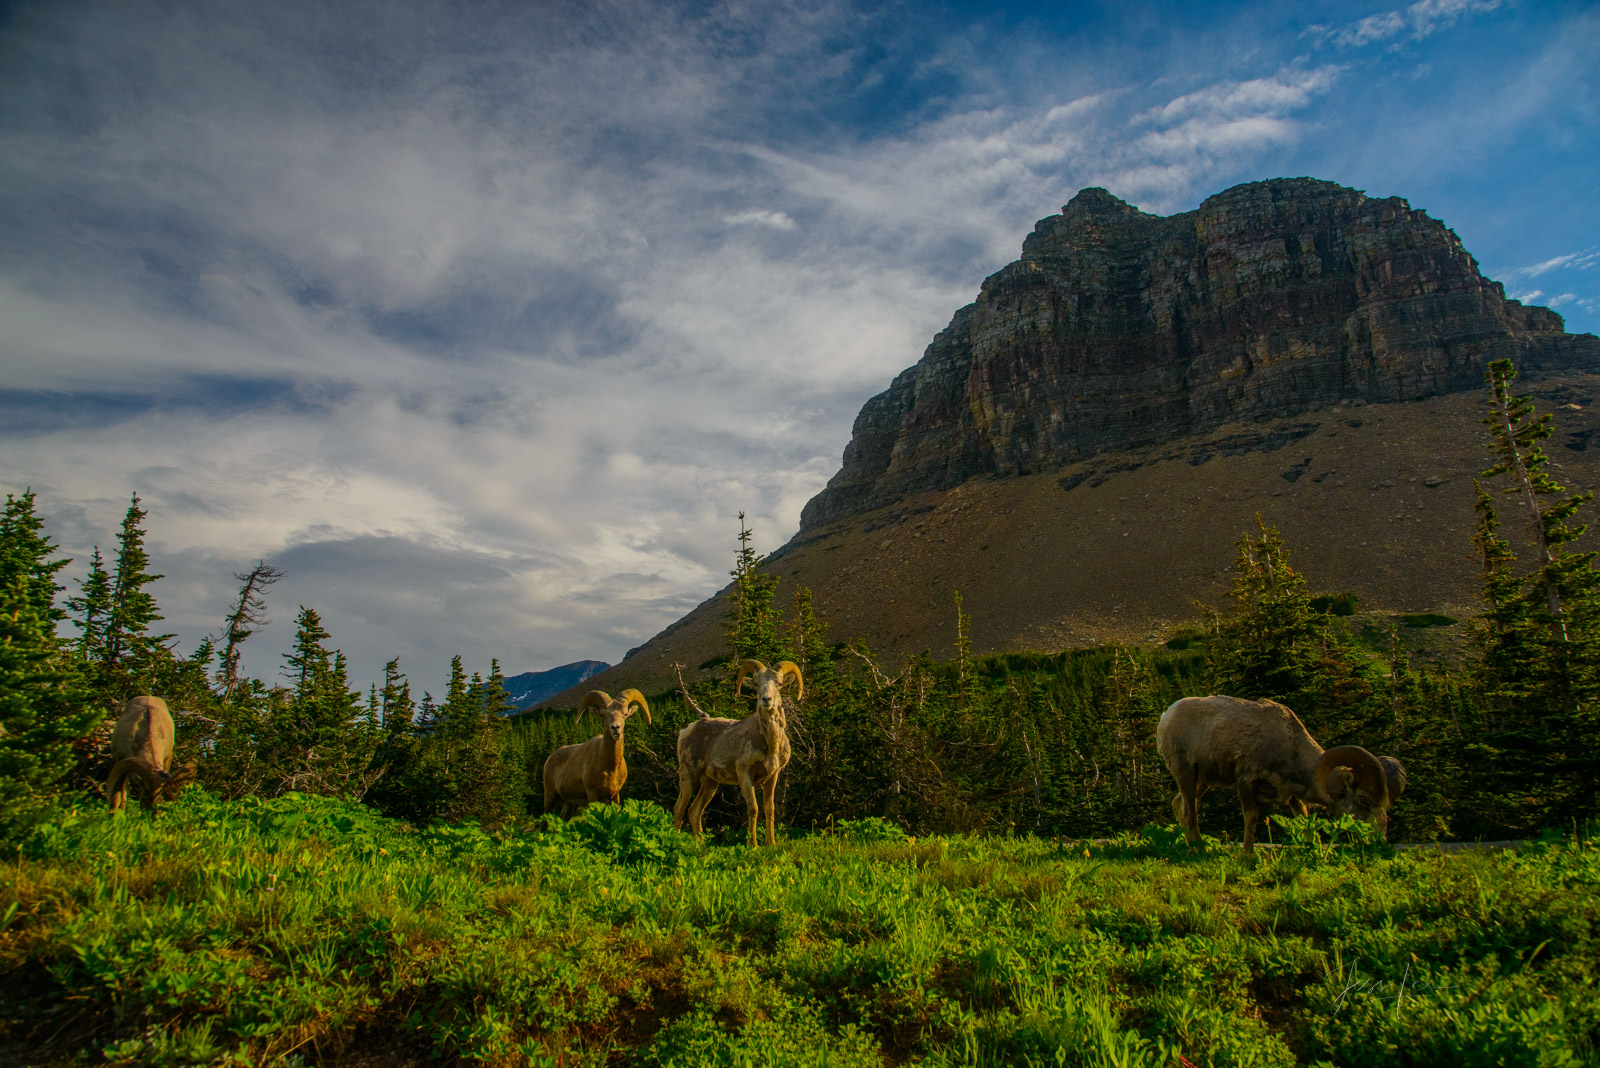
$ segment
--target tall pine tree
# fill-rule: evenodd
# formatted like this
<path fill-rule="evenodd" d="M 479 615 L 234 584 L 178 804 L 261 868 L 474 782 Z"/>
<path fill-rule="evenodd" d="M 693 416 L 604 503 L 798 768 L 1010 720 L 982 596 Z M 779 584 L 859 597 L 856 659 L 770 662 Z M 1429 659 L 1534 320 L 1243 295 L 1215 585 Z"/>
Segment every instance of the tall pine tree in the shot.
<path fill-rule="evenodd" d="M 1535 415 L 1530 397 L 1511 394 L 1516 372 L 1510 360 L 1496 360 L 1488 368 L 1490 448 L 1495 462 L 1482 474 L 1484 484 L 1503 477 L 1502 495 L 1513 499 L 1524 519 L 1531 570 L 1519 574 L 1518 553 L 1500 533 L 1491 493 L 1478 486 L 1476 542 L 1483 560 L 1484 594 L 1482 684 L 1488 710 L 1486 729 L 1477 743 L 1476 778 L 1522 820 L 1514 829 L 1525 832 L 1594 815 L 1600 799 L 1595 782 L 1600 765 L 1594 751 L 1600 743 L 1600 576 L 1593 551 L 1577 551 L 1572 545 L 1587 529 L 1575 516 L 1594 494 L 1570 494 L 1551 476 L 1541 442 L 1551 436 L 1551 415 Z"/>
<path fill-rule="evenodd" d="M 145 587 L 165 576 L 147 571 L 150 561 L 144 543 L 146 534 L 141 524 L 148 513 L 139 507 L 141 499 L 134 493 L 118 535 L 118 553 L 99 669 L 101 685 L 114 697 L 121 699 L 147 688 L 158 662 L 168 653 L 166 644 L 174 635 L 149 633 L 151 625 L 162 620 L 154 597 Z"/>
<path fill-rule="evenodd" d="M 0 838 L 16 835 L 47 810 L 75 759 L 73 743 L 87 734 L 99 717 L 86 704 L 76 666 L 58 641 L 55 628 L 65 615 L 53 603 L 60 588 L 54 577 L 69 561 L 52 559 L 56 547 L 43 534 L 43 523 L 35 509 L 35 496 L 30 489 L 19 497 L 8 495 L 0 524 Z"/>

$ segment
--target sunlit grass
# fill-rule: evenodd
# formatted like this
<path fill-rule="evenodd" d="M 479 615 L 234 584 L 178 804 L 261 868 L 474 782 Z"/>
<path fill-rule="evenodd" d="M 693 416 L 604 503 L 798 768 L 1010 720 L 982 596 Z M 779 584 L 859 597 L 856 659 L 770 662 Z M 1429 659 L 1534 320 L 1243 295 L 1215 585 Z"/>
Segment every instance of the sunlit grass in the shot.
<path fill-rule="evenodd" d="M 5 975 L 1 1058 L 40 1064 L 405 1063 L 421 1058 L 488 1064 L 1174 1065 L 1409 1064 L 1583 1064 L 1597 1059 L 1600 1007 L 1593 972 L 1600 849 L 1582 839 L 1496 854 L 1394 853 L 1327 826 L 1282 826 L 1291 845 L 1252 861 L 1213 841 L 1192 853 L 1169 827 L 1098 844 L 1020 838 L 911 838 L 878 820 L 839 824 L 836 834 L 789 840 L 772 849 L 704 845 L 675 832 L 659 807 L 594 808 L 574 822 L 494 837 L 472 826 L 414 832 L 357 806 L 309 796 L 223 804 L 196 789 L 152 820 L 138 814 L 66 813 L 0 868 L 0 974 Z"/>

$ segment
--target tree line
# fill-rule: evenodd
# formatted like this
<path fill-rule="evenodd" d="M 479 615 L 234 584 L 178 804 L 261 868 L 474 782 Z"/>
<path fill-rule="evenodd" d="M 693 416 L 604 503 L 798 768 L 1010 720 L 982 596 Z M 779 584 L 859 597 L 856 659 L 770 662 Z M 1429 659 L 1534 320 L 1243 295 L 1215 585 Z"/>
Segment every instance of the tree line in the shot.
<path fill-rule="evenodd" d="M 1395 620 L 1374 638 L 1372 621 L 1356 622 L 1352 595 L 1314 594 L 1276 530 L 1264 523 L 1240 536 L 1227 610 L 1206 610 L 1201 624 L 1157 649 L 1115 647 L 974 657 L 959 592 L 951 597 L 957 637 L 949 659 L 924 652 L 888 666 L 861 640 L 834 641 L 806 588 L 780 598 L 779 578 L 763 571 L 742 516 L 726 616 L 727 651 L 706 680 L 649 696 L 655 722 L 627 728 L 628 793 L 670 805 L 676 793 L 675 736 L 703 708 L 714 716 L 750 713 L 730 689 L 739 662 L 793 660 L 804 672 L 806 695 L 789 714 L 794 757 L 780 780 L 779 815 L 801 829 L 842 818 L 881 817 L 918 832 L 973 830 L 1082 836 L 1171 822 L 1172 781 L 1153 744 L 1159 713 L 1177 697 L 1205 691 L 1284 701 L 1323 745 L 1354 744 L 1400 757 L 1411 783 L 1391 817 L 1395 837 L 1508 837 L 1568 826 L 1595 815 L 1600 725 L 1600 576 L 1591 551 L 1576 548 L 1590 494 L 1570 494 L 1552 478 L 1542 446 L 1552 421 L 1511 390 L 1515 369 L 1503 360 L 1489 367 L 1487 416 L 1492 462 L 1477 482 L 1475 541 L 1484 600 L 1464 662 L 1413 666 Z M 96 549 L 76 595 L 66 596 L 56 577 L 65 564 L 44 532 L 34 493 L 8 496 L 0 534 L 0 832 L 16 833 L 64 799 L 92 793 L 101 752 L 120 703 L 139 692 L 163 695 L 179 719 L 179 757 L 200 759 L 202 783 L 223 797 L 301 792 L 353 798 L 416 824 L 473 819 L 495 826 L 532 814 L 541 801 L 541 764 L 553 749 L 594 733 L 568 710 L 513 713 L 498 662 L 469 676 L 457 655 L 443 699 L 414 697 L 396 659 L 366 694 L 351 689 L 345 660 L 314 610 L 301 605 L 279 682 L 241 675 L 241 645 L 266 622 L 266 594 L 283 573 L 263 562 L 236 576 L 238 592 L 217 633 L 183 656 L 161 632 L 138 495 L 129 503 L 110 562 Z M 1215 803 L 1204 813 L 1209 833 L 1236 832 L 1237 812 Z M 736 797 L 718 799 L 707 823 L 738 824 Z"/>

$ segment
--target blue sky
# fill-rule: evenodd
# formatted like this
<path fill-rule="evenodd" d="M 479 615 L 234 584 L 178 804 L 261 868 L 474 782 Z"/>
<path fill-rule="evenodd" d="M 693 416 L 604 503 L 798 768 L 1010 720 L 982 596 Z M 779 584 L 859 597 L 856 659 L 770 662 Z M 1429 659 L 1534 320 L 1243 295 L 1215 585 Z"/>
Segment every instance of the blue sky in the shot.
<path fill-rule="evenodd" d="M 108 548 L 130 491 L 143 497 L 167 621 L 188 649 L 220 624 L 238 571 L 262 557 L 290 572 L 270 596 L 274 623 L 247 645 L 246 669 L 272 678 L 299 603 L 317 608 L 363 682 L 396 654 L 419 686 L 437 690 L 453 653 L 521 672 L 583 658 L 614 660 L 723 585 L 743 509 L 767 552 L 793 534 L 801 507 L 835 471 L 858 406 L 915 359 L 986 276 L 1015 258 L 1029 229 L 1086 185 L 1102 185 L 1149 212 L 1176 213 L 1237 182 L 1305 174 L 1408 200 L 1446 223 L 1510 294 L 1557 308 L 1573 330 L 1600 331 L 1599 14 L 1588 4 L 1431 0 L 1410 4 L 1109 4 L 593 3 L 52 3 L 0 6 L 0 490 L 33 488 L 77 575 L 93 544 Z"/>

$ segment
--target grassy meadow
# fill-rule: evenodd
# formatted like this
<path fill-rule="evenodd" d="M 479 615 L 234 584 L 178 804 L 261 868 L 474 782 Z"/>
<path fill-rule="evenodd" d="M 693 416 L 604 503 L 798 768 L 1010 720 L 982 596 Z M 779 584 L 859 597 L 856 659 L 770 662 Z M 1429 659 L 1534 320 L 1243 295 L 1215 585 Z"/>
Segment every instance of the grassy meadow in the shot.
<path fill-rule="evenodd" d="M 1550 839 L 1516 851 L 1451 854 L 1370 844 L 1359 826 L 1278 822 L 1278 847 L 1252 860 L 1217 842 L 1191 853 L 1168 827 L 1097 843 L 1000 836 L 914 837 L 870 817 L 758 850 L 676 834 L 659 805 L 595 806 L 576 819 L 491 834 L 472 824 L 414 830 L 354 803 L 303 795 L 223 801 L 195 789 L 156 817 L 76 810 L 35 831 L 0 867 L 0 1062 L 29 1064 L 700 1065 L 1574 1065 L 1600 1063 L 1599 842 Z"/>

